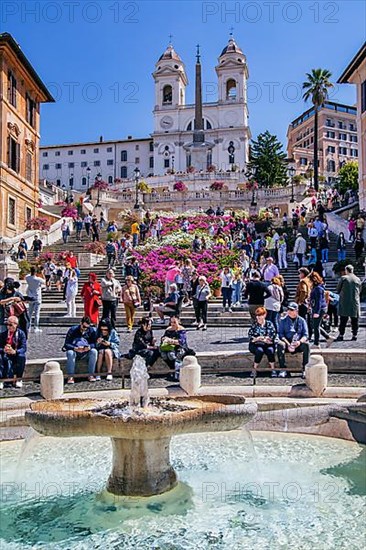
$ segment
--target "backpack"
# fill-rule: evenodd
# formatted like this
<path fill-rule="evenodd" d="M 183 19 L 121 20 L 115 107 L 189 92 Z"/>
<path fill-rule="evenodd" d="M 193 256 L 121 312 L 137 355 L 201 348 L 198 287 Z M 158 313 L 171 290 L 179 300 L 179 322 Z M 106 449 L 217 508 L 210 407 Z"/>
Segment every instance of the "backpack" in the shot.
<path fill-rule="evenodd" d="M 108 254 L 115 254 L 116 250 L 115 249 L 115 245 L 114 247 L 113 243 L 107 243 L 106 248 L 107 255 Z"/>

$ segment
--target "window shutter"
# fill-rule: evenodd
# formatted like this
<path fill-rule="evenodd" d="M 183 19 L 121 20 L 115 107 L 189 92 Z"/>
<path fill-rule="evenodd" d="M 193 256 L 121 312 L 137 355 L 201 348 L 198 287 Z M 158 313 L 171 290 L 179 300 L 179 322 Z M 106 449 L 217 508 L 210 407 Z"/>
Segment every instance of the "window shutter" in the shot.
<path fill-rule="evenodd" d="M 16 145 L 16 172 L 19 173 L 20 173 L 20 145 L 18 142 Z"/>
<path fill-rule="evenodd" d="M 7 138 L 7 163 L 8 167 L 11 167 L 11 139 L 9 135 Z"/>

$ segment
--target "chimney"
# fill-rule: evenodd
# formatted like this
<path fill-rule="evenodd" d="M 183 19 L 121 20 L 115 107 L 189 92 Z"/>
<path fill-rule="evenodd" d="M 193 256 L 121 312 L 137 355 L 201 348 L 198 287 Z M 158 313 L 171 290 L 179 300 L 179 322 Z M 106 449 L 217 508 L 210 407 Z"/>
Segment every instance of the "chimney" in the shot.
<path fill-rule="evenodd" d="M 103 141 L 103 136 L 101 135 L 99 139 L 99 142 L 102 143 Z"/>

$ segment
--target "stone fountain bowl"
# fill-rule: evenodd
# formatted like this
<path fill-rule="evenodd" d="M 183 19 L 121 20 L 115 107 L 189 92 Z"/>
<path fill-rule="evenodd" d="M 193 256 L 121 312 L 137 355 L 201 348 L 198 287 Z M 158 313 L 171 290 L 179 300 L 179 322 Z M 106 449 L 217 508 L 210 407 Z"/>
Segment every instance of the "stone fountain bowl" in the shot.
<path fill-rule="evenodd" d="M 129 439 L 155 439 L 185 433 L 194 433 L 208 431 L 223 431 L 237 429 L 244 423 L 249 421 L 256 411 L 255 405 L 245 405 L 244 397 L 231 395 L 223 396 L 207 395 L 202 397 L 152 398 L 148 407 L 144 408 L 130 407 L 127 400 L 80 399 L 76 398 L 55 400 L 44 402 L 31 403 L 31 410 L 26 412 L 26 417 L 31 427 L 44 435 L 58 437 L 93 436 L 100 436 Z"/>
<path fill-rule="evenodd" d="M 152 398 L 148 407 L 130 407 L 128 401 L 116 401 L 72 398 L 30 404 L 32 409 L 26 412 L 26 417 L 31 427 L 46 436 L 63 437 L 97 436 L 110 437 L 112 441 L 113 457 L 112 471 L 107 484 L 107 490 L 116 495 L 143 496 L 150 496 L 162 493 L 173 488 L 177 483 L 177 476 L 170 462 L 170 439 L 174 435 L 212 431 L 225 431 L 237 429 L 250 420 L 256 412 L 255 404 L 246 405 L 244 398 L 237 396 L 213 396 L 207 395 L 197 398 Z"/>

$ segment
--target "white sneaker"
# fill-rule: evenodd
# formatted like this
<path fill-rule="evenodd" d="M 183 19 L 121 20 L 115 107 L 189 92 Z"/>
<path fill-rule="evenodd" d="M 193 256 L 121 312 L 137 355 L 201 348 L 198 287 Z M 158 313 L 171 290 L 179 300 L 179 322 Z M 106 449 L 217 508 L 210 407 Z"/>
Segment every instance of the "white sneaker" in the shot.
<path fill-rule="evenodd" d="M 195 320 L 192 324 L 192 326 L 197 326 L 198 324 L 197 320 L 196 322 Z"/>
<path fill-rule="evenodd" d="M 0 390 L 3 390 L 4 388 L 4 383 L 2 382 L 0 382 Z"/>
<path fill-rule="evenodd" d="M 106 378 L 107 381 L 112 381 L 113 379 L 113 378 L 112 374 L 108 374 Z"/>
<path fill-rule="evenodd" d="M 41 333 L 44 331 L 40 328 L 36 327 L 34 330 L 35 333 Z"/>
<path fill-rule="evenodd" d="M 232 308 L 229 308 L 228 310 L 229 312 L 233 312 Z"/>
<path fill-rule="evenodd" d="M 17 380 L 15 383 L 15 387 L 17 388 L 21 388 L 23 387 L 23 383 L 22 380 Z"/>
<path fill-rule="evenodd" d="M 95 378 L 96 381 L 101 381 L 101 377 L 98 375 L 96 375 Z"/>

